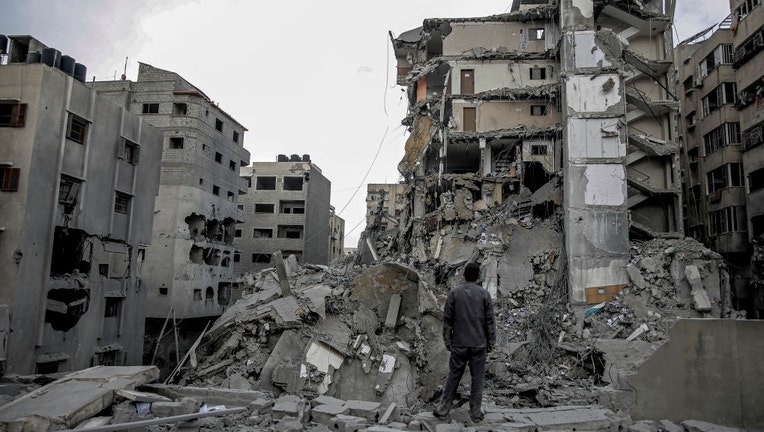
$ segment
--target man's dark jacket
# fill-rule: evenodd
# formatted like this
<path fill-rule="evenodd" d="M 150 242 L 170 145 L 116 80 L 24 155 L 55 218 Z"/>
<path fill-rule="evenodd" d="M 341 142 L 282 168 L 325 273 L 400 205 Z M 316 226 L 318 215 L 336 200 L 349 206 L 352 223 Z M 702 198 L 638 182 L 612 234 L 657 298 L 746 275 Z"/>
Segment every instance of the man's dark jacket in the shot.
<path fill-rule="evenodd" d="M 495 324 L 492 301 L 487 290 L 474 283 L 466 282 L 452 289 L 448 294 L 444 311 L 443 339 L 449 350 L 452 346 L 460 347 L 493 348 L 496 341 Z"/>

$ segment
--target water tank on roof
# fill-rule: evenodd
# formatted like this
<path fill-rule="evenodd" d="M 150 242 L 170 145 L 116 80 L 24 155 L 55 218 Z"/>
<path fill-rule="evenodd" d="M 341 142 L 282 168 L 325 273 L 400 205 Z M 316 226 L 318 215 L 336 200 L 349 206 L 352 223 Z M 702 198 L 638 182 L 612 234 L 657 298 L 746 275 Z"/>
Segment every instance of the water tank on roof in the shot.
<path fill-rule="evenodd" d="M 80 63 L 75 63 L 74 68 L 74 78 L 79 81 L 85 83 L 86 79 L 87 70 L 86 66 Z"/>
<path fill-rule="evenodd" d="M 301 160 L 300 156 L 296 154 L 292 154 L 290 157 L 290 161 L 293 162 L 300 162 Z"/>
<path fill-rule="evenodd" d="M 8 53 L 8 44 L 9 40 L 7 36 L 2 34 L 0 34 L 0 54 L 4 54 Z"/>
<path fill-rule="evenodd" d="M 277 161 L 280 162 L 288 162 L 289 160 L 290 159 L 286 156 L 288 155 L 280 154 L 277 157 Z"/>
<path fill-rule="evenodd" d="M 68 75 L 72 76 L 74 75 L 75 67 L 76 62 L 75 59 L 67 55 L 63 55 L 60 62 L 59 69 Z"/>
<path fill-rule="evenodd" d="M 310 155 L 308 154 L 303 154 L 302 157 L 302 161 L 305 162 L 309 163 L 311 162 Z"/>
<path fill-rule="evenodd" d="M 60 61 L 61 52 L 53 48 L 43 48 L 41 56 L 41 62 L 51 67 L 57 67 Z"/>
<path fill-rule="evenodd" d="M 38 51 L 31 51 L 27 53 L 26 59 L 26 63 L 40 63 L 41 59 L 41 53 Z"/>

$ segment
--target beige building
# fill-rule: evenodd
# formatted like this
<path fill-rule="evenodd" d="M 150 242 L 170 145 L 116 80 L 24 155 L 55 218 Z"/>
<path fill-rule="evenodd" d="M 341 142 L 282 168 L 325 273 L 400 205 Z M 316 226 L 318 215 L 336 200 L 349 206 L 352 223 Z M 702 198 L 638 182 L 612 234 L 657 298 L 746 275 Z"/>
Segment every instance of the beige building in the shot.
<path fill-rule="evenodd" d="M 671 28 L 674 3 L 613 1 L 602 4 L 588 0 L 561 2 L 538 0 L 516 0 L 509 13 L 475 18 L 424 19 L 423 26 L 391 37 L 397 60 L 399 84 L 407 87 L 410 111 L 403 122 L 411 131 L 399 170 L 413 191 L 401 218 L 401 226 L 412 217 L 415 232 L 425 232 L 429 214 L 440 208 L 453 206 L 452 220 L 469 219 L 475 206 L 495 207 L 509 200 L 517 203 L 518 216 L 526 217 L 563 202 L 571 302 L 586 303 L 589 290 L 626 284 L 630 236 L 645 238 L 683 231 L 675 116 L 679 106 L 675 93 Z M 564 201 L 555 196 L 528 198 L 548 183 L 562 181 Z"/>
<path fill-rule="evenodd" d="M 234 265 L 237 274 L 258 271 L 271 265 L 272 255 L 275 251 L 281 251 L 284 258 L 294 254 L 299 263 L 328 265 L 330 257 L 330 206 L 331 184 L 317 165 L 311 162 L 309 155 L 277 155 L 277 162 L 254 162 L 249 166 L 241 169 L 242 179 L 250 185 L 249 192 L 241 202 L 247 221 L 237 225 L 234 243 L 236 250 Z"/>
<path fill-rule="evenodd" d="M 678 45 L 676 62 L 683 93 L 683 126 L 680 131 L 685 151 L 683 170 L 686 190 L 687 224 L 688 233 L 707 244 L 722 255 L 730 264 L 736 307 L 747 310 L 749 317 L 760 318 L 764 309 L 764 263 L 757 246 L 764 237 L 764 143 L 764 115 L 761 110 L 761 100 L 764 95 L 764 56 L 761 52 L 763 41 L 764 10 L 756 0 L 730 1 L 732 14 L 719 24 L 708 28 Z"/>
<path fill-rule="evenodd" d="M 176 73 L 140 63 L 137 81 L 122 80 L 91 83 L 98 92 L 161 130 L 164 134 L 160 188 L 157 200 L 151 246 L 146 250 L 146 264 L 143 269 L 148 299 L 146 317 L 165 319 L 171 310 L 176 318 L 214 317 L 221 314 L 228 305 L 237 286 L 233 268 L 234 248 L 233 242 L 235 226 L 246 218 L 238 200 L 247 192 L 247 184 L 238 174 L 241 167 L 249 164 L 249 152 L 243 147 L 245 127 L 223 110 L 202 91 Z"/>
<path fill-rule="evenodd" d="M 48 373 L 83 369 L 95 365 L 136 365 L 142 363 L 146 285 L 139 275 L 151 237 L 155 198 L 158 192 L 162 137 L 160 132 L 138 116 L 100 96 L 84 84 L 86 67 L 29 36 L 10 36 L 8 63 L 0 61 L 0 246 L 0 356 L 6 372 L 17 374 Z M 0 52 L 5 51 L 4 40 L 0 36 Z"/>
<path fill-rule="evenodd" d="M 405 193 L 407 184 L 367 184 L 366 209 L 366 223 L 367 227 L 372 226 L 376 221 L 384 231 L 385 230 L 398 226 L 399 220 L 406 205 L 406 198 Z"/>
<path fill-rule="evenodd" d="M 329 261 L 330 263 L 344 256 L 344 246 L 345 224 L 345 220 L 336 214 L 334 206 L 330 206 L 329 225 Z"/>

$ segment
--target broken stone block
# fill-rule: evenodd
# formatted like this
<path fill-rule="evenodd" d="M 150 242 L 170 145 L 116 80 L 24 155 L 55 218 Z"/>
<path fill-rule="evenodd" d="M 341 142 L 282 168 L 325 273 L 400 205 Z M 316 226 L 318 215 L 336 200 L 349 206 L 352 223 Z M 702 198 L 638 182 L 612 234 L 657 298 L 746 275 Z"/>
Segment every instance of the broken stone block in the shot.
<path fill-rule="evenodd" d="M 391 296 L 389 304 L 386 318 L 385 323 L 385 327 L 389 329 L 394 329 L 397 324 L 398 315 L 401 303 L 401 294 L 396 293 Z"/>
<path fill-rule="evenodd" d="M 633 423 L 626 428 L 627 432 L 655 432 L 657 429 L 653 422 L 648 420 L 642 420 Z"/>
<path fill-rule="evenodd" d="M 699 312 L 710 312 L 712 307 L 708 294 L 704 288 L 700 288 L 698 289 L 693 289 L 691 294 L 693 302 L 693 308 Z"/>
<path fill-rule="evenodd" d="M 314 407 L 321 405 L 340 405 L 340 406 L 345 404 L 344 400 L 324 395 L 321 395 L 311 400 L 311 406 Z"/>
<path fill-rule="evenodd" d="M 667 419 L 664 419 L 659 421 L 661 429 L 665 431 L 666 432 L 684 432 L 684 428 Z"/>
<path fill-rule="evenodd" d="M 244 377 L 240 374 L 236 373 L 229 376 L 229 383 L 228 387 L 231 389 L 248 390 L 252 389 L 250 382 Z"/>
<path fill-rule="evenodd" d="M 275 427 L 276 431 L 281 432 L 296 432 L 304 430 L 304 424 L 299 420 L 291 416 L 286 416 L 279 421 Z"/>
<path fill-rule="evenodd" d="M 258 415 L 262 415 L 270 413 L 271 409 L 274 405 L 274 401 L 272 400 L 261 398 L 259 398 L 249 404 L 249 409 L 250 413 Z"/>
<path fill-rule="evenodd" d="M 741 432 L 741 429 L 733 428 L 719 425 L 703 421 L 695 420 L 687 420 L 680 423 L 686 428 L 687 432 Z"/>
<path fill-rule="evenodd" d="M 298 396 L 294 395 L 283 395 L 276 400 L 272 409 L 272 417 L 275 419 L 281 419 L 287 416 L 291 416 L 302 420 L 302 416 L 304 409 L 305 401 Z"/>
<path fill-rule="evenodd" d="M 379 417 L 379 409 L 381 405 L 379 402 L 372 402 L 357 400 L 349 400 L 344 404 L 349 410 L 349 415 L 352 416 L 361 417 L 373 422 L 377 421 Z"/>
<path fill-rule="evenodd" d="M 324 424 L 328 426 L 333 426 L 333 418 L 339 415 L 349 415 L 350 409 L 344 405 L 320 405 L 315 407 L 311 410 L 311 414 L 313 422 Z"/>
<path fill-rule="evenodd" d="M 345 415 L 339 415 L 331 419 L 332 427 L 335 431 L 340 432 L 356 432 L 360 430 L 365 428 L 368 424 L 368 420 L 365 418 L 353 416 Z"/>
<path fill-rule="evenodd" d="M 154 402 L 151 407 L 151 413 L 158 417 L 167 417 L 186 414 L 191 414 L 190 408 L 188 405 L 181 402 Z"/>

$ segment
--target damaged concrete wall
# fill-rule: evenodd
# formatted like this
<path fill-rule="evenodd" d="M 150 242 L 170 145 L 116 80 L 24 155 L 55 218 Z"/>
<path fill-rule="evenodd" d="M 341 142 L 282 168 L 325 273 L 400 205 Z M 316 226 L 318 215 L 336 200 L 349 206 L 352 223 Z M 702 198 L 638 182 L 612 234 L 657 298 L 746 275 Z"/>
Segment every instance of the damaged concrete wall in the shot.
<path fill-rule="evenodd" d="M 755 378 L 764 375 L 764 368 L 759 360 L 764 353 L 764 344 L 760 337 L 764 322 L 751 320 L 716 320 L 684 319 L 677 322 L 671 330 L 670 340 L 654 353 L 629 380 L 637 395 L 636 402 L 630 413 L 634 419 L 668 419 L 674 421 L 689 418 L 744 428 L 764 428 L 764 413 L 760 408 L 764 402 L 764 393 Z"/>
<path fill-rule="evenodd" d="M 11 307 L 11 334 L 8 341 L 7 371 L 15 373 L 80 369 L 98 363 L 138 364 L 142 356 L 144 292 L 137 270 L 143 244 L 149 244 L 155 197 L 158 189 L 161 133 L 60 71 L 41 64 L 12 64 L 0 67 L 0 93 L 6 97 L 22 94 L 28 107 L 26 125 L 14 130 L 16 146 L 4 148 L 3 160 L 10 160 L 23 172 L 17 192 L 5 193 L 11 206 L 0 205 L 0 215 L 6 228 L 0 235 L 0 244 L 12 261 L 0 265 L 0 275 L 3 279 L 3 301 Z M 81 136 L 64 135 L 70 116 L 86 119 L 86 129 Z M 126 153 L 124 142 L 130 142 L 131 154 Z"/>

